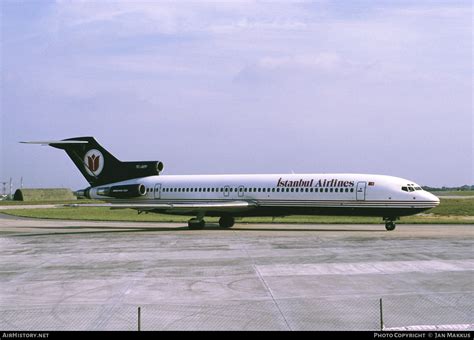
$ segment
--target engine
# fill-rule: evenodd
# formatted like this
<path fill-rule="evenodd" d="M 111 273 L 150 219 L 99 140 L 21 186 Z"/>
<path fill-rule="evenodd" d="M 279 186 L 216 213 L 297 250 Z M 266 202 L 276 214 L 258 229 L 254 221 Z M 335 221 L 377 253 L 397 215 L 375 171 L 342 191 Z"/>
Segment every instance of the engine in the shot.
<path fill-rule="evenodd" d="M 96 193 L 100 196 L 104 196 L 118 198 L 133 198 L 142 196 L 146 194 L 146 187 L 142 184 L 135 184 L 131 185 L 122 185 L 107 187 L 101 187 L 97 189 Z"/>

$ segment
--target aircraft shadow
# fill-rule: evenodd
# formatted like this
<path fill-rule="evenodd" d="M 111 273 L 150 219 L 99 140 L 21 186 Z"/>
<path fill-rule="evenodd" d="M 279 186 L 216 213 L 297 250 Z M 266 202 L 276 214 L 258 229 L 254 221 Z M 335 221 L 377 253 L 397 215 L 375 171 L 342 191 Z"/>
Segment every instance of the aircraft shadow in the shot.
<path fill-rule="evenodd" d="M 312 232 L 316 233 L 333 232 L 358 232 L 371 233 L 381 231 L 386 231 L 381 228 L 380 230 L 368 229 L 338 228 L 281 228 L 255 227 L 245 228 L 236 226 L 232 228 L 226 229 L 220 228 L 218 224 L 214 224 L 208 223 L 204 229 L 200 230 L 190 230 L 187 225 L 172 227 L 141 227 L 126 226 L 122 227 L 118 226 L 77 226 L 53 227 L 41 226 L 33 227 L 29 226 L 21 227 L 17 227 L 14 229 L 30 229 L 49 230 L 52 232 L 28 232 L 20 234 L 10 234 L 9 237 L 22 237 L 41 236 L 56 235 L 101 234 L 134 233 L 143 233 L 174 232 L 188 232 L 197 233 L 201 231 L 211 230 L 232 232 L 233 231 L 245 231 L 268 232 Z"/>

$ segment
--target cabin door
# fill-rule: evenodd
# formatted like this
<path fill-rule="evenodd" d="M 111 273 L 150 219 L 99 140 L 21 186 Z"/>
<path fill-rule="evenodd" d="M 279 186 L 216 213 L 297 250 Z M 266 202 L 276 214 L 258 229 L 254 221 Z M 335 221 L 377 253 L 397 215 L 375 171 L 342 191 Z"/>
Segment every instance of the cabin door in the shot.
<path fill-rule="evenodd" d="M 356 200 L 360 201 L 361 200 L 365 200 L 366 198 L 366 186 L 367 182 L 359 182 L 357 183 L 356 194 Z"/>
<path fill-rule="evenodd" d="M 224 186 L 224 197 L 229 197 L 230 187 L 231 186 Z"/>
<path fill-rule="evenodd" d="M 161 184 L 156 184 L 154 190 L 154 198 L 156 199 L 160 199 L 161 197 Z"/>

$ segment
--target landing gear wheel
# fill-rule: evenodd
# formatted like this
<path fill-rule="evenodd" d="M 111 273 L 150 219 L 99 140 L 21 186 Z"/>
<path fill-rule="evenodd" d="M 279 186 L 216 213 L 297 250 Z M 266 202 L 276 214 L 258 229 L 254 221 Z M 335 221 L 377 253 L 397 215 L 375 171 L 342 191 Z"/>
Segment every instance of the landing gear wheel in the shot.
<path fill-rule="evenodd" d="M 194 230 L 200 230 L 204 229 L 205 225 L 205 221 L 203 220 L 197 221 L 193 220 L 189 220 L 191 221 L 188 221 L 188 225 L 189 229 Z"/>
<path fill-rule="evenodd" d="M 391 231 L 395 229 L 396 228 L 396 224 L 392 221 L 388 221 L 390 222 L 386 222 L 385 227 L 387 231 Z"/>
<path fill-rule="evenodd" d="M 222 216 L 219 220 L 219 226 L 222 228 L 230 228 L 234 225 L 235 221 L 235 219 L 231 216 Z"/>

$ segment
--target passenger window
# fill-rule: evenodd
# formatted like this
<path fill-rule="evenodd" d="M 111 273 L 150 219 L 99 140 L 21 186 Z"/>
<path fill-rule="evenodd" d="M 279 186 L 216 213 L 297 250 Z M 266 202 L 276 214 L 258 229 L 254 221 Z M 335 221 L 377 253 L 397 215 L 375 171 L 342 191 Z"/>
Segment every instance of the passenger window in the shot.
<path fill-rule="evenodd" d="M 314 191 L 313 188 L 310 188 L 310 192 L 313 192 Z"/>
<path fill-rule="evenodd" d="M 272 192 L 275 192 L 275 188 L 272 188 Z"/>
<path fill-rule="evenodd" d="M 265 192 L 267 190 L 264 188 L 263 187 L 262 192 Z"/>
<path fill-rule="evenodd" d="M 338 188 L 335 188 L 335 192 L 338 192 Z"/>
<path fill-rule="evenodd" d="M 329 189 L 327 188 L 325 188 L 325 192 L 329 192 Z"/>
<path fill-rule="evenodd" d="M 291 192 L 294 192 L 294 188 L 291 188 Z"/>
<path fill-rule="evenodd" d="M 333 192 L 333 188 L 330 188 L 330 192 Z"/>
<path fill-rule="evenodd" d="M 354 192 L 354 188 L 352 188 L 351 187 L 350 192 Z"/>

